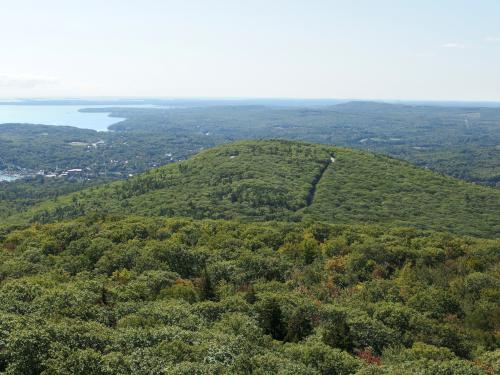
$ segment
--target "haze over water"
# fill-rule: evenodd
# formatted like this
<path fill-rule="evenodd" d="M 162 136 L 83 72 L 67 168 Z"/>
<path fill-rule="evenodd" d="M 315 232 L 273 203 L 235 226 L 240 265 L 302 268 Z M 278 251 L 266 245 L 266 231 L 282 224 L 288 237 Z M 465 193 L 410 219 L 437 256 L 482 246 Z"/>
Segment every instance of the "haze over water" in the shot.
<path fill-rule="evenodd" d="M 109 117 L 109 113 L 99 113 L 79 112 L 80 109 L 87 108 L 103 108 L 111 106 L 102 106 L 96 105 L 90 106 L 68 105 L 0 105 L 0 123 L 25 123 L 51 125 L 64 125 L 87 129 L 91 129 L 99 131 L 106 131 L 107 127 L 122 120 L 123 118 Z"/>

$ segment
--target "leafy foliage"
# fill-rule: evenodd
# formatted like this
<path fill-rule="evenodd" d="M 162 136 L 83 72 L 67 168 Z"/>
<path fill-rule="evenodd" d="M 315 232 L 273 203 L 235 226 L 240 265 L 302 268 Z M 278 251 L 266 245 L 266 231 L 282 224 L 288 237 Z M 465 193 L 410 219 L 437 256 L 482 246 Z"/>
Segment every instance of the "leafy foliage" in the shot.
<path fill-rule="evenodd" d="M 265 223 L 125 217 L 98 221 L 89 219 L 34 226 L 8 233 L 0 244 L 0 371 L 6 374 L 267 374 L 271 373 L 288 374 L 494 374 L 498 366 L 497 336 L 498 287 L 499 241 L 468 238 L 404 228 L 387 230 L 382 227 L 272 222 Z M 489 306 L 482 312 L 490 315 L 485 321 L 477 316 L 477 306 Z"/>
<path fill-rule="evenodd" d="M 239 139 L 266 139 L 275 138 L 307 141 L 326 144 L 359 148 L 386 154 L 462 179 L 497 187 L 500 181 L 500 168 L 498 164 L 500 140 L 499 136 L 500 108 L 426 106 L 422 105 L 403 105 L 369 102 L 350 102 L 331 106 L 299 107 L 279 107 L 250 105 L 183 108 L 165 110 L 131 109 L 113 109 L 113 115 L 128 119 L 110 127 L 115 131 L 134 132 L 172 133 L 182 129 L 197 134 L 204 134 L 227 141 Z"/>
<path fill-rule="evenodd" d="M 289 141 L 244 141 L 221 146 L 202 152 L 189 160 L 159 168 L 125 181 L 86 190 L 60 199 L 57 203 L 47 202 L 36 209 L 31 215 L 34 221 L 46 222 L 85 215 L 101 217 L 111 214 L 133 213 L 148 216 L 182 216 L 196 218 L 270 220 L 283 220 L 296 221 L 304 219 L 319 220 L 336 223 L 356 223 L 369 222 L 400 226 L 405 225 L 482 236 L 492 236 L 499 232 L 500 191 L 483 187 L 433 173 L 390 158 L 360 151 Z"/>

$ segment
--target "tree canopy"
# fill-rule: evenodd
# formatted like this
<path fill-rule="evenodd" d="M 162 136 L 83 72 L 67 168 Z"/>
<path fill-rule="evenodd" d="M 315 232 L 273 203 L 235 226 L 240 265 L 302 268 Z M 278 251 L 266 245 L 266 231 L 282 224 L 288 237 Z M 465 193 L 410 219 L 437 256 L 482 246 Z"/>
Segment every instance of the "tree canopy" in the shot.
<path fill-rule="evenodd" d="M 272 222 L 256 223 L 225 221 L 125 217 L 101 221 L 81 220 L 33 226 L 6 234 L 0 244 L 0 372 L 8 374 L 293 374 L 490 374 L 498 370 L 498 278 L 499 242 L 405 228 L 387 230 L 382 227 Z"/>
<path fill-rule="evenodd" d="M 11 220 L 19 222 L 30 218 L 34 221 L 47 222 L 87 215 L 101 217 L 111 214 L 125 214 L 132 213 L 147 216 L 188 217 L 197 218 L 299 221 L 303 219 L 317 220 L 335 223 L 382 223 L 393 226 L 407 225 L 425 229 L 433 229 L 480 236 L 494 236 L 500 232 L 500 191 L 465 182 L 429 171 L 389 157 L 348 149 L 290 141 L 242 141 L 216 147 L 202 152 L 188 160 L 151 170 L 124 181 L 88 189 L 61 198 L 56 202 L 48 201 Z"/>

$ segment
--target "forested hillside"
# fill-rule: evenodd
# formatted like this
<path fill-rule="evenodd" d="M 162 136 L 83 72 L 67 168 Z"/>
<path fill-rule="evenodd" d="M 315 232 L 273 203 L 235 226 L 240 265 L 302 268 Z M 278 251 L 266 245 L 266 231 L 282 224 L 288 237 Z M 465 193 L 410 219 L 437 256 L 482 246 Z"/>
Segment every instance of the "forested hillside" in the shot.
<path fill-rule="evenodd" d="M 500 370 L 500 353 L 498 349 L 499 306 L 499 191 L 443 176 L 392 158 L 361 151 L 292 141 L 245 141 L 214 147 L 187 160 L 148 171 L 127 180 L 93 187 L 45 201 L 32 210 L 3 219 L 0 234 L 0 374 L 82 375 L 224 374 L 341 375 L 496 375 Z M 477 236 L 462 237 L 452 232 Z"/>
<path fill-rule="evenodd" d="M 335 162 L 326 171 L 318 185 L 314 203 L 306 210 L 313 218 L 338 223 L 360 222 L 369 223 L 389 223 L 393 225 L 405 225 L 451 231 L 451 232 L 472 234 L 480 236 L 496 235 L 500 234 L 500 195 L 498 190 L 486 188 L 432 172 L 395 159 L 370 153 L 340 148 L 336 153 Z"/>
<path fill-rule="evenodd" d="M 111 112 L 113 116 L 127 119 L 111 126 L 111 132 L 99 132 L 71 127 L 22 124 L 0 124 L 0 170 L 18 171 L 25 175 L 43 170 L 50 173 L 71 168 L 83 168 L 87 178 L 120 178 L 181 159 L 217 144 L 244 139 L 278 139 L 301 140 L 332 145 L 364 149 L 393 156 L 430 169 L 465 180 L 496 187 L 500 180 L 500 135 L 500 109 L 479 107 L 448 107 L 413 105 L 401 105 L 367 102 L 354 102 L 332 105 L 311 102 L 302 106 L 271 101 L 264 105 L 250 105 L 253 101 L 227 103 L 183 102 L 172 108 L 103 108 L 82 110 Z"/>
<path fill-rule="evenodd" d="M 126 178 L 130 175 L 146 171 L 151 168 L 184 159 L 204 148 L 210 147 L 218 143 L 211 138 L 179 131 L 174 134 L 145 134 L 138 132 L 126 135 L 112 132 L 102 132 L 65 126 L 57 126 L 22 124 L 0 124 L 0 175 L 4 171 L 22 178 L 8 183 L 0 181 L 0 219 L 26 209 L 46 199 L 54 199 L 61 195 L 80 190 L 86 187 Z M 79 171 L 71 175 L 64 173 L 69 169 L 75 169 Z"/>
<path fill-rule="evenodd" d="M 110 180 L 104 177 L 91 179 L 83 178 L 47 178 L 38 174 L 38 176 L 28 177 L 19 180 L 8 182 L 0 182 L 0 221 L 7 217 L 29 209 L 39 203 L 48 200 L 56 200 L 59 196 L 67 194 L 87 188 L 91 186 L 102 184 Z"/>
<path fill-rule="evenodd" d="M 110 127 L 114 130 L 125 133 L 148 132 L 163 134 L 176 134 L 180 129 L 213 138 L 229 141 L 240 139 L 290 139 L 365 149 L 390 155 L 462 179 L 496 187 L 500 181 L 500 148 L 500 108 L 488 108 L 477 106 L 433 106 L 392 104 L 372 102 L 351 102 L 335 105 L 313 105 L 297 107 L 254 105 L 242 105 L 160 109 L 112 109 L 112 114 L 128 119 Z"/>
<path fill-rule="evenodd" d="M 500 0 L 456 1 L 355 1 L 115 0 L 0 1 L 0 375 L 500 375 Z"/>
<path fill-rule="evenodd" d="M 9 233 L 0 242 L 0 372 L 7 374 L 145 374 L 354 374 L 493 375 L 499 372 L 498 331 L 499 241 L 466 238 L 409 229 L 386 230 L 380 227 L 285 223 L 273 222 L 244 224 L 232 221 L 199 221 L 130 217 L 97 222 L 91 218 L 70 222 L 35 226 Z"/>
<path fill-rule="evenodd" d="M 125 181 L 88 189 L 54 201 L 46 202 L 35 209 L 5 221 L 18 223 L 30 218 L 35 221 L 47 222 L 87 215 L 102 217 L 112 214 L 136 214 L 148 216 L 182 216 L 196 218 L 299 221 L 305 218 L 337 223 L 358 223 L 373 222 L 391 225 L 405 225 L 429 229 L 447 230 L 458 233 L 482 236 L 494 236 L 500 232 L 500 191 L 468 183 L 434 173 L 388 157 L 347 149 L 289 141 L 248 141 L 224 145 L 202 152 L 189 160 L 155 169 Z"/>

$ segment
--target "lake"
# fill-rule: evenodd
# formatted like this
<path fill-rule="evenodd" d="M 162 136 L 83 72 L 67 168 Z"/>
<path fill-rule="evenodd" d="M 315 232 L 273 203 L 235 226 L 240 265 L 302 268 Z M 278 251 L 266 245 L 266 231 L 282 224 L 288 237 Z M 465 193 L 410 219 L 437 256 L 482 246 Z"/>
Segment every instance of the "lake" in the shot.
<path fill-rule="evenodd" d="M 68 105 L 0 105 L 0 123 L 24 123 L 54 125 L 66 125 L 75 127 L 100 131 L 106 131 L 108 126 L 123 120 L 123 118 L 109 117 L 109 113 L 97 113 L 79 112 L 80 109 L 87 108 L 109 108 L 109 105 L 94 105 L 90 106 Z M 111 107 L 145 107 L 141 105 L 115 105 Z M 144 105 L 148 108 L 154 106 Z"/>

